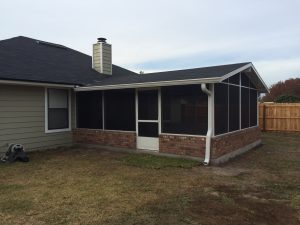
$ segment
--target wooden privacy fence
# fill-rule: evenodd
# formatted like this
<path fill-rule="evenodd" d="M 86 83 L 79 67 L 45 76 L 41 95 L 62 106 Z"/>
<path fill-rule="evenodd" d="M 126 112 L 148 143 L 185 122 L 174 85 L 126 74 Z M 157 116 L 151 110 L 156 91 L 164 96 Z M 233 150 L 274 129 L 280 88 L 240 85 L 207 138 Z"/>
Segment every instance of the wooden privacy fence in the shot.
<path fill-rule="evenodd" d="M 260 103 L 259 106 L 259 125 L 262 131 L 279 131 L 296 132 L 300 132 L 300 103 Z"/>

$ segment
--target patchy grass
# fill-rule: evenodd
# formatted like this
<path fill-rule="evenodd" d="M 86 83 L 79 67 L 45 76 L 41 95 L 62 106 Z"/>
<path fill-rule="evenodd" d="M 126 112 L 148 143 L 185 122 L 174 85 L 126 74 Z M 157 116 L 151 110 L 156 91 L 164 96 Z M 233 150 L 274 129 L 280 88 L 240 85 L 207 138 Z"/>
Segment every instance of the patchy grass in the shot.
<path fill-rule="evenodd" d="M 195 166 L 199 166 L 200 162 L 195 161 L 186 159 L 177 158 L 173 158 L 161 156 L 152 155 L 148 154 L 129 154 L 122 158 L 121 157 L 121 161 L 127 165 L 133 166 L 137 166 L 143 168 L 160 169 L 169 167 L 186 168 L 191 168 Z"/>
<path fill-rule="evenodd" d="M 237 224 L 250 225 L 254 224 L 273 225 L 287 224 L 292 225 L 300 225 L 300 178 L 299 174 L 300 160 L 300 134 L 293 134 L 268 133 L 263 135 L 264 145 L 220 167 L 205 167 L 194 161 L 168 158 L 158 156 L 139 154 L 131 154 L 111 152 L 94 149 L 60 149 L 51 151 L 30 153 L 28 157 L 32 160 L 28 163 L 0 164 L 0 224 L 33 224 L 37 225 L 54 224 L 167 224 L 176 225 L 180 224 L 223 225 Z"/>

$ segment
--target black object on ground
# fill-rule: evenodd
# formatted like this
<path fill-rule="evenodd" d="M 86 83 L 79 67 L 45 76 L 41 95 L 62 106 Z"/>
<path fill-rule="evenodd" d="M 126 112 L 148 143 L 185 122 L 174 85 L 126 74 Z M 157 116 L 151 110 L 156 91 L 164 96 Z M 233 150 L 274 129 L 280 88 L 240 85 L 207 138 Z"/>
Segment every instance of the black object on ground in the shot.
<path fill-rule="evenodd" d="M 11 163 L 16 161 L 27 162 L 29 161 L 29 159 L 26 154 L 23 145 L 19 144 L 10 144 L 7 151 L 0 159 L 1 162 L 9 162 Z"/>

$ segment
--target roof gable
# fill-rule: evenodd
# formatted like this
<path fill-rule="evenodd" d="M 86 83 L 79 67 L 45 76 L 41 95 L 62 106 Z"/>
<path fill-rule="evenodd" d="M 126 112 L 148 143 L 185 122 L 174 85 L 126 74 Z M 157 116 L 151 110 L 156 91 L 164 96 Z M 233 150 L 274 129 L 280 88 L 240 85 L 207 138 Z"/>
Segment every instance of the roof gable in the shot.
<path fill-rule="evenodd" d="M 41 41 L 21 36 L 1 41 L 0 42 L 0 79 L 29 81 L 70 84 L 84 85 L 99 82 L 107 77 L 107 75 L 101 74 L 92 69 L 92 57 L 62 45 Z M 134 75 L 135 73 L 113 64 L 113 75 L 117 77 L 125 75 Z"/>

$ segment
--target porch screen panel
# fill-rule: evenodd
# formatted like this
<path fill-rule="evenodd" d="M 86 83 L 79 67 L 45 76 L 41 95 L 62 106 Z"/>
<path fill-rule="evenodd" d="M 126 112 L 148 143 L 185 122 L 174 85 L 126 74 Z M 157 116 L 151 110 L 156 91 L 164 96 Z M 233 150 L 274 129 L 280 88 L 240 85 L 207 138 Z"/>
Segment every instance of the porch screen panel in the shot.
<path fill-rule="evenodd" d="M 140 91 L 138 95 L 138 119 L 141 120 L 158 120 L 158 91 L 156 90 L 142 90 L 144 91 Z"/>
<path fill-rule="evenodd" d="M 215 133 L 216 135 L 226 133 L 228 132 L 228 85 L 226 84 L 218 83 L 220 84 L 215 84 L 214 89 L 215 93 L 214 97 L 215 105 Z"/>
<path fill-rule="evenodd" d="M 240 83 L 240 74 L 237 74 L 231 77 L 229 77 L 229 83 L 239 85 Z"/>
<path fill-rule="evenodd" d="M 249 83 L 250 81 L 248 77 L 245 73 L 241 73 L 241 86 L 248 87 L 249 87 L 250 84 Z"/>
<path fill-rule="evenodd" d="M 77 105 L 77 127 L 80 128 L 98 129 L 102 129 L 103 128 L 102 123 L 103 125 L 102 118 L 102 92 L 100 91 L 91 91 L 87 92 L 78 92 L 76 96 Z"/>
<path fill-rule="evenodd" d="M 105 112 L 104 115 L 105 121 L 105 125 L 104 129 L 111 130 L 134 131 L 135 131 L 135 89 L 123 89 L 121 90 L 114 90 L 104 91 L 104 103 L 105 107 L 104 108 Z"/>
<path fill-rule="evenodd" d="M 229 85 L 229 131 L 232 131 L 239 130 L 240 112 L 239 110 L 240 106 L 240 95 L 239 91 L 240 87 L 239 86 Z"/>
<path fill-rule="evenodd" d="M 249 88 L 243 88 L 242 86 L 241 91 L 241 129 L 249 127 L 250 121 L 249 115 L 250 113 L 250 103 Z"/>
<path fill-rule="evenodd" d="M 257 124 L 257 95 L 258 95 L 256 90 L 250 89 L 250 126 L 256 126 Z"/>
<path fill-rule="evenodd" d="M 142 137 L 157 137 L 159 136 L 158 127 L 158 123 L 156 122 L 139 122 L 138 129 L 138 135 Z"/>
<path fill-rule="evenodd" d="M 201 91 L 201 85 L 187 85 L 183 86 L 163 87 L 162 90 L 162 133 L 186 134 L 205 135 L 207 132 L 207 124 L 208 108 L 207 95 Z"/>

